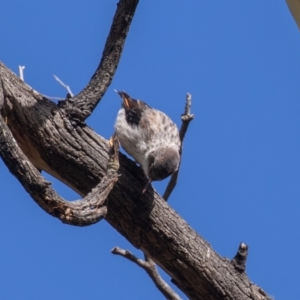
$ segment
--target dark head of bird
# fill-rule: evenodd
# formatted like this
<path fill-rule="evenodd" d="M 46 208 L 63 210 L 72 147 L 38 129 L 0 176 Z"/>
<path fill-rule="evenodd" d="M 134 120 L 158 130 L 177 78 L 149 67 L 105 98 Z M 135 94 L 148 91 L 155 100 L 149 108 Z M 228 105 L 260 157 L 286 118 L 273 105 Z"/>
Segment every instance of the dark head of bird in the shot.
<path fill-rule="evenodd" d="M 164 179 L 174 173 L 178 168 L 180 159 L 178 151 L 175 150 L 177 149 L 169 148 L 161 148 L 163 149 L 158 149 L 151 152 L 148 156 L 148 177 L 151 178 L 151 181 L 159 181 Z"/>

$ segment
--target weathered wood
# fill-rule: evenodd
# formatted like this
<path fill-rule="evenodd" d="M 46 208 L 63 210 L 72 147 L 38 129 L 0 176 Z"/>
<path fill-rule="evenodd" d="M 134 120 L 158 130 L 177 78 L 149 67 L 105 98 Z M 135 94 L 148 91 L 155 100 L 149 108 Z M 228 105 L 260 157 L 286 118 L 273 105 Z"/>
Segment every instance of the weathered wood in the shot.
<path fill-rule="evenodd" d="M 153 260 L 146 255 L 145 256 L 145 260 L 138 258 L 129 251 L 128 250 L 124 250 L 118 247 L 114 247 L 111 252 L 116 255 L 119 255 L 125 258 L 139 266 L 145 270 L 156 286 L 162 293 L 166 298 L 166 299 L 173 300 L 183 300 L 176 293 L 162 278 L 159 274 L 157 270 L 156 265 Z"/>
<path fill-rule="evenodd" d="M 169 274 L 184 293 L 191 299 L 270 299 L 263 291 L 250 282 L 245 273 L 241 274 L 235 270 L 230 261 L 219 256 L 204 239 L 200 236 L 151 188 L 144 194 L 140 194 L 146 181 L 142 172 L 131 160 L 120 154 L 120 177 L 109 197 L 106 220 L 137 248 L 141 249 Z M 0 66 L 0 75 L 3 81 L 5 99 L 2 114 L 7 118 L 9 127 L 18 144 L 29 159 L 39 169 L 44 170 L 65 183 L 79 193 L 84 196 L 102 179 L 105 174 L 108 161 L 108 144 L 106 140 L 97 134 L 90 128 L 82 124 L 74 127 L 54 103 L 44 98 L 19 79 L 1 63 Z"/>
<path fill-rule="evenodd" d="M 118 3 L 109 34 L 105 44 L 102 56 L 100 63 L 95 72 L 86 86 L 79 94 L 72 98 L 68 97 L 65 101 L 59 101 L 59 107 L 63 109 L 67 116 L 74 121 L 79 122 L 84 121 L 92 112 L 101 99 L 110 84 L 115 73 L 122 53 L 126 38 L 128 32 L 139 0 L 122 0 Z"/>
<path fill-rule="evenodd" d="M 110 157 L 106 174 L 97 186 L 90 191 L 88 195 L 82 199 L 70 202 L 59 196 L 48 181 L 41 175 L 39 170 L 30 162 L 18 145 L 1 115 L 0 116 L 0 155 L 6 165 L 10 171 L 19 181 L 35 202 L 45 211 L 65 223 L 78 226 L 86 226 L 98 222 L 106 216 L 107 212 L 107 196 L 113 188 L 119 177 L 117 171 L 119 167 L 118 150 L 118 142 L 115 138 L 110 148 Z M 4 97 L 2 85 L 0 81 L 0 102 L 4 103 Z"/>

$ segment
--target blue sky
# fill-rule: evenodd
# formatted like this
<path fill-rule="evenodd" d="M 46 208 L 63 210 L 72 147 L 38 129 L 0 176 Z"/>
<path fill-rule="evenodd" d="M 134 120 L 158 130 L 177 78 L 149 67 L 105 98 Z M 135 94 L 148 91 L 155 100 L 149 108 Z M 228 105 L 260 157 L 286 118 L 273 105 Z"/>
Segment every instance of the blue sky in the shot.
<path fill-rule="evenodd" d="M 223 256 L 233 258 L 241 241 L 249 245 L 247 272 L 251 280 L 276 299 L 299 299 L 300 259 L 298 253 L 300 246 L 300 142 L 299 138 L 300 130 L 300 33 L 284 1 L 176 1 L 140 1 L 116 75 L 105 96 L 87 122 L 99 134 L 107 138 L 112 134 L 115 117 L 121 102 L 112 89 L 121 89 L 165 112 L 179 125 L 187 91 L 193 95 L 192 110 L 195 116 L 186 137 L 179 183 L 169 201 L 170 205 Z M 0 299 L 164 299 L 143 270 L 122 258 L 114 256 L 109 251 L 115 246 L 128 249 L 138 256 L 143 256 L 104 221 L 86 228 L 78 228 L 62 224 L 42 211 L 32 200 L 0 160 L 1 212 L 0 229 Z M 56 73 L 76 94 L 85 86 L 98 64 L 116 6 L 117 1 L 70 1 L 4 0 L 0 12 L 0 60 L 16 73 L 19 65 L 25 65 L 25 81 L 37 91 L 50 96 L 64 97 L 66 92 L 51 76 Z M 70 200 L 78 199 L 78 195 L 55 180 L 54 185 L 61 195 Z M 154 185 L 158 191 L 163 192 L 167 180 Z"/>

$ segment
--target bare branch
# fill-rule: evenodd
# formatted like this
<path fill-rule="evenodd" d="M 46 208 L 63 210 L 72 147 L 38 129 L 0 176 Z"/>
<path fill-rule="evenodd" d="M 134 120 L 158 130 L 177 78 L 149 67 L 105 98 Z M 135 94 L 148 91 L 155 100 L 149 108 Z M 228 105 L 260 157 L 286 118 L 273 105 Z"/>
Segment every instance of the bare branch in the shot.
<path fill-rule="evenodd" d="M 19 76 L 22 81 L 24 81 L 24 72 L 25 66 L 19 66 Z"/>
<path fill-rule="evenodd" d="M 151 257 L 172 278 L 189 299 L 259 299 L 271 299 L 258 287 L 251 282 L 245 273 L 239 274 L 229 261 L 218 255 L 208 243 L 198 234 L 152 189 L 145 194 L 141 194 L 141 190 L 145 183 L 144 175 L 134 162 L 128 159 L 120 153 L 120 177 L 115 187 L 109 195 L 108 200 L 109 207 L 105 220 L 133 245 Z M 7 123 L 16 140 L 23 151 L 38 168 L 45 170 L 84 196 L 99 182 L 99 178 L 105 177 L 109 157 L 107 153 L 109 149 L 107 141 L 87 126 L 71 127 L 53 103 L 44 98 L 17 77 L 0 62 L 0 75 L 3 81 L 5 90 L 5 102 L 1 112 L 7 116 Z M 17 178 L 27 172 L 25 168 L 20 168 L 12 173 Z M 3 149 L 2 137 L 0 137 L 0 153 L 6 152 Z M 15 169 L 7 163 L 10 171 Z M 16 158 L 10 157 L 13 165 Z M 260 298 L 254 298 L 254 293 Z M 34 186 L 35 182 L 29 183 Z"/>
<path fill-rule="evenodd" d="M 103 96 L 111 82 L 116 70 L 122 53 L 126 38 L 128 32 L 139 0 L 120 0 L 117 6 L 117 10 L 114 16 L 113 21 L 103 52 L 101 61 L 98 67 L 87 86 L 77 95 L 73 98 L 60 102 L 59 103 L 59 107 L 65 111 L 67 116 L 73 118 L 73 120 L 84 121 L 92 112 Z"/>
<path fill-rule="evenodd" d="M 85 226 L 93 224 L 99 221 L 105 217 L 107 212 L 107 208 L 104 204 L 108 196 L 118 179 L 117 171 L 119 166 L 118 159 L 118 145 L 116 139 L 112 140 L 110 160 L 108 164 L 107 175 L 103 177 L 101 181 L 85 198 L 71 202 L 66 201 L 55 192 L 51 185 L 30 162 L 19 147 L 0 114 L 0 155 L 10 172 L 16 176 L 26 190 L 41 208 L 51 215 L 59 219 L 64 223 L 79 226 Z M 4 100 L 2 81 L 1 80 L 0 91 L 0 104 Z"/>
<path fill-rule="evenodd" d="M 192 98 L 191 94 L 187 93 L 186 100 L 185 110 L 181 117 L 182 123 L 179 133 L 181 142 L 180 154 L 182 157 L 182 149 L 183 141 L 189 125 L 190 121 L 193 120 L 194 116 L 190 111 L 191 109 L 191 102 Z M 180 167 L 181 161 L 180 163 L 177 171 L 172 175 L 164 194 L 162 195 L 166 202 L 174 189 L 177 183 L 178 175 Z"/>
<path fill-rule="evenodd" d="M 53 76 L 56 81 L 65 88 L 72 98 L 74 95 L 71 90 L 69 86 L 64 83 L 59 77 L 54 74 Z"/>
<path fill-rule="evenodd" d="M 145 256 L 145 260 L 140 259 L 133 255 L 130 251 L 121 249 L 122 248 L 116 247 L 111 250 L 113 254 L 122 256 L 133 262 L 145 270 L 152 280 L 156 286 L 162 293 L 167 299 L 176 300 L 181 300 L 181 299 L 177 294 L 161 277 L 158 272 L 156 266 L 154 262 L 151 258 L 146 255 Z"/>

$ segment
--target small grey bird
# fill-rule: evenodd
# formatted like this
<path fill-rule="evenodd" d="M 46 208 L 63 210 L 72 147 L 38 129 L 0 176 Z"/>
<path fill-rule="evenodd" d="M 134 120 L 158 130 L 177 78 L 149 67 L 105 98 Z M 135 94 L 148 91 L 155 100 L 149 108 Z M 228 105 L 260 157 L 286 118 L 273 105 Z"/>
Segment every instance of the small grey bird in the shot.
<path fill-rule="evenodd" d="M 167 115 L 160 111 L 152 108 L 142 101 L 133 99 L 123 91 L 115 91 L 122 97 L 122 108 L 119 110 L 115 124 L 115 130 L 122 146 L 126 152 L 134 158 L 137 163 L 139 163 L 148 179 L 147 184 L 143 191 L 145 192 L 149 184 L 153 181 L 162 180 L 174 173 L 178 169 L 180 160 L 180 148 L 181 144 L 178 129 L 176 125 Z"/>

